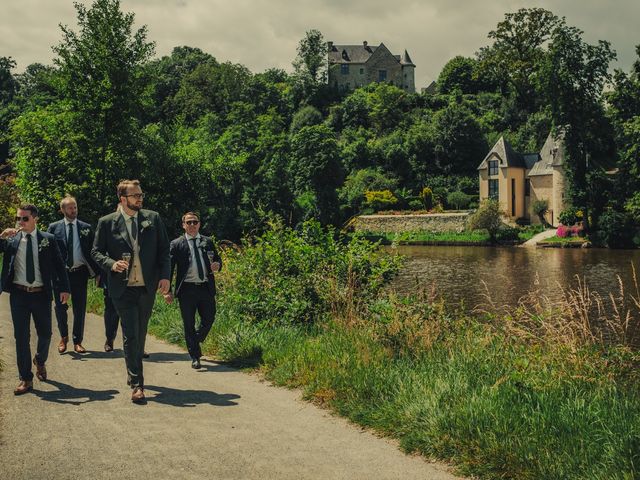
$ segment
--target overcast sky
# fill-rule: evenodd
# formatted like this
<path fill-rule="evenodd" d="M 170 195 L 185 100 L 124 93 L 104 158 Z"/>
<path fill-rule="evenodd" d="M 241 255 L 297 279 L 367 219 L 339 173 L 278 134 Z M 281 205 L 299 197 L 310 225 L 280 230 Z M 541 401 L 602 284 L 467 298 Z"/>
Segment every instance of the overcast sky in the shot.
<path fill-rule="evenodd" d="M 592 44 L 601 39 L 610 41 L 619 56 L 613 67 L 628 71 L 635 59 L 635 45 L 640 43 L 638 24 L 640 17 L 640 0 L 619 0 L 608 2 L 601 0 L 484 1 L 460 0 L 173 0 L 121 0 L 122 10 L 135 13 L 137 26 L 148 25 L 148 39 L 156 42 L 156 56 L 168 55 L 175 46 L 187 45 L 200 48 L 222 61 L 241 63 L 256 73 L 275 66 L 291 72 L 291 62 L 295 57 L 297 44 L 308 29 L 319 29 L 326 39 L 338 44 L 357 44 L 365 40 L 374 46 L 382 42 L 396 55 L 407 49 L 416 66 L 416 85 L 418 89 L 436 79 L 443 65 L 455 55 L 472 56 L 480 47 L 489 44 L 487 34 L 508 13 L 523 7 L 543 7 L 560 16 L 565 16 L 568 24 L 582 29 L 586 40 Z M 76 13 L 71 0 L 0 0 L 0 56 L 11 56 L 18 64 L 16 71 L 20 72 L 32 62 L 51 64 L 53 56 L 51 48 L 62 39 L 59 23 L 77 30 Z"/>

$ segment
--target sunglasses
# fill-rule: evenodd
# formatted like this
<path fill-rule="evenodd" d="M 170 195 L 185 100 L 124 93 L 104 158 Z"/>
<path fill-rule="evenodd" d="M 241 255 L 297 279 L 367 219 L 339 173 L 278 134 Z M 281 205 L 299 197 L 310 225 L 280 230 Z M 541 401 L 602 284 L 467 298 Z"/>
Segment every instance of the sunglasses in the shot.
<path fill-rule="evenodd" d="M 142 199 L 146 196 L 145 195 L 144 193 L 137 193 L 133 194 L 123 195 L 126 197 L 133 197 L 136 199 Z"/>
<path fill-rule="evenodd" d="M 184 222 L 187 225 L 196 225 L 200 223 L 199 220 L 189 220 Z"/>
<path fill-rule="evenodd" d="M 16 221 L 28 222 L 29 221 L 31 217 L 29 216 L 17 216 L 15 217 Z"/>

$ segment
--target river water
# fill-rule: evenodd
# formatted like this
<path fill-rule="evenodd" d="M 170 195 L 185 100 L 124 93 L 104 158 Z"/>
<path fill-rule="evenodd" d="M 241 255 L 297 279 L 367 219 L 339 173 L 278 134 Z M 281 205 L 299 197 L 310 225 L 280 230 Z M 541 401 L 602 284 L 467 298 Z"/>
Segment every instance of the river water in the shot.
<path fill-rule="evenodd" d="M 406 265 L 390 286 L 401 293 L 410 293 L 422 287 L 429 288 L 435 284 L 437 296 L 443 298 L 450 304 L 463 302 L 468 308 L 487 303 L 485 294 L 489 292 L 495 305 L 516 305 L 519 299 L 528 292 L 535 291 L 552 298 L 560 295 L 559 285 L 566 287 L 576 286 L 576 276 L 584 278 L 589 288 L 604 297 L 619 291 L 618 275 L 628 290 L 633 287 L 631 266 L 633 262 L 640 278 L 640 250 L 579 249 L 569 248 L 479 247 L 463 246 L 400 246 L 389 250 L 398 252 L 406 257 Z"/>

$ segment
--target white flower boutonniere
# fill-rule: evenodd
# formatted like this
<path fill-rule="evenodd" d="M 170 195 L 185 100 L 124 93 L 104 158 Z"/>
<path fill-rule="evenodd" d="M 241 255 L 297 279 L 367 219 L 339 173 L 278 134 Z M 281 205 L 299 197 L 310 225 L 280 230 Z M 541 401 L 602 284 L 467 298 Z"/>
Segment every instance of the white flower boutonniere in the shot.
<path fill-rule="evenodd" d="M 151 227 L 152 225 L 152 224 L 149 220 L 145 220 L 143 221 L 142 221 L 140 225 L 141 225 L 141 230 L 143 231 L 147 228 Z"/>
<path fill-rule="evenodd" d="M 86 237 L 90 234 L 90 230 L 89 228 L 85 228 L 80 230 L 80 234 L 82 237 Z"/>
<path fill-rule="evenodd" d="M 41 251 L 49 246 L 49 241 L 47 238 L 43 238 L 39 244 L 38 249 L 41 253 Z"/>

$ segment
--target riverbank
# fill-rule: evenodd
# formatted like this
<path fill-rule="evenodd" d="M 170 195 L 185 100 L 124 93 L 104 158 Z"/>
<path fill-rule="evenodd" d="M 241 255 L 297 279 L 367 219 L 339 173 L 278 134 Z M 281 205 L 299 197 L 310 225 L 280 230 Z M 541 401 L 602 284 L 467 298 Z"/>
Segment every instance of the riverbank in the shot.
<path fill-rule="evenodd" d="M 550 308 L 534 303 L 506 313 L 490 307 L 480 316 L 452 310 L 420 291 L 405 299 L 380 290 L 383 284 L 400 267 L 400 260 L 374 249 L 358 238 L 343 242 L 310 225 L 301 235 L 278 226 L 240 253 L 225 253 L 225 269 L 219 277 L 218 317 L 212 333 L 204 347 L 208 354 L 258 371 L 278 385 L 300 387 L 307 398 L 380 433 L 398 439 L 403 450 L 454 462 L 462 472 L 485 478 L 635 478 L 640 472 L 640 356 L 628 345 L 633 333 L 618 321 L 619 335 L 608 345 L 599 340 L 596 323 L 584 323 L 584 311 L 575 310 L 580 301 Z M 182 342 L 182 328 L 177 307 L 158 302 L 150 329 L 154 334 L 178 343 Z M 93 291 L 94 305 L 101 303 Z"/>
<path fill-rule="evenodd" d="M 358 232 L 371 242 L 379 242 L 383 245 L 408 245 L 423 246 L 427 245 L 436 246 L 493 246 L 488 233 L 483 230 L 450 232 L 422 231 L 391 232 L 369 231 Z M 516 228 L 503 229 L 498 236 L 498 242 L 502 245 L 517 245 L 526 242 L 539 233 L 540 229 L 532 227 Z"/>

